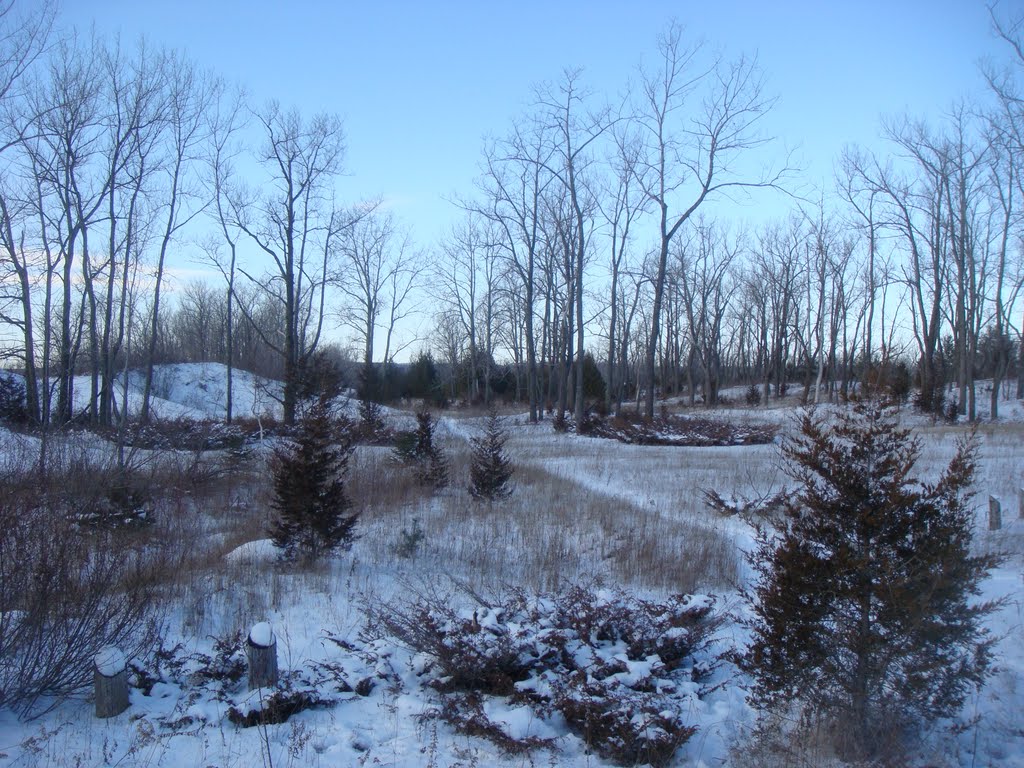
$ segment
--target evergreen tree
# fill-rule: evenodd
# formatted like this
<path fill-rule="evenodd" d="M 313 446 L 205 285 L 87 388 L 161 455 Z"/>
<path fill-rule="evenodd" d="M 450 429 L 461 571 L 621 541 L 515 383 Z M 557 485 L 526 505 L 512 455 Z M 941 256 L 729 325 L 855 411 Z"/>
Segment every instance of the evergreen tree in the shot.
<path fill-rule="evenodd" d="M 759 578 L 753 593 L 753 639 L 746 661 L 755 678 L 754 700 L 764 708 L 780 709 L 795 701 L 841 725 L 844 738 L 838 745 L 848 759 L 870 758 L 881 733 L 898 734 L 899 727 L 955 714 L 972 687 L 984 681 L 990 669 L 992 639 L 981 623 L 996 605 L 972 600 L 996 557 L 971 554 L 972 520 L 970 487 L 976 467 L 977 447 L 974 437 L 964 440 L 936 484 L 921 484 L 910 475 L 920 452 L 920 441 L 896 426 L 892 413 L 878 404 L 857 404 L 831 428 L 809 416 L 802 418 L 799 435 L 784 450 L 790 474 L 799 484 L 799 492 L 788 502 L 781 531 L 761 534 L 751 562 Z"/>
<path fill-rule="evenodd" d="M 402 463 L 413 466 L 418 481 L 423 485 L 439 489 L 446 487 L 449 482 L 449 470 L 448 461 L 443 451 L 434 441 L 434 420 L 428 411 L 416 412 L 417 428 L 407 439 L 400 439 L 394 450 L 395 458 Z"/>
<path fill-rule="evenodd" d="M 404 392 L 406 397 L 433 401 L 434 405 L 439 405 L 443 400 L 439 378 L 435 362 L 429 352 L 421 352 L 417 358 L 411 363 L 406 374 Z"/>
<path fill-rule="evenodd" d="M 276 451 L 272 460 L 274 495 L 272 506 L 278 513 L 269 531 L 275 544 L 284 549 L 287 558 L 299 556 L 313 560 L 336 549 L 348 547 L 354 538 L 353 531 L 358 515 L 349 511 L 352 505 L 345 492 L 345 474 L 352 449 L 347 430 L 338 428 L 331 418 L 327 399 L 321 398 L 309 410 L 298 425 L 294 442 Z"/>
<path fill-rule="evenodd" d="M 297 366 L 295 377 L 296 397 L 302 403 L 308 403 L 321 398 L 328 400 L 334 399 L 340 395 L 344 387 L 344 377 L 340 367 L 335 360 L 331 358 L 326 350 L 321 349 L 302 359 Z"/>
<path fill-rule="evenodd" d="M 13 424 L 23 424 L 29 420 L 26 397 L 26 387 L 19 378 L 9 373 L 0 371 L 0 422 L 7 422 Z"/>
<path fill-rule="evenodd" d="M 591 352 L 586 352 L 584 357 L 583 366 L 583 391 L 585 399 L 600 401 L 604 400 L 606 393 L 606 386 L 604 378 L 594 357 Z"/>
<path fill-rule="evenodd" d="M 381 383 L 379 374 L 372 363 L 367 363 L 360 369 L 357 392 L 359 403 L 358 410 L 364 433 L 370 436 L 376 436 L 383 428 L 383 421 L 381 405 Z"/>
<path fill-rule="evenodd" d="M 513 469 L 504 449 L 507 437 L 496 411 L 492 410 L 489 415 L 484 436 L 471 439 L 473 450 L 469 491 L 475 499 L 491 501 L 504 498 L 510 495 L 512 491 L 510 480 Z"/>

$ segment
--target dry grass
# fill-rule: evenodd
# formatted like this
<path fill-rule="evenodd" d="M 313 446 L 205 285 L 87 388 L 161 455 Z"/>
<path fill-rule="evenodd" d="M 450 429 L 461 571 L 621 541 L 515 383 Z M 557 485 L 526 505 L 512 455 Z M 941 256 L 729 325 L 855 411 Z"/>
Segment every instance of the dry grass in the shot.
<path fill-rule="evenodd" d="M 569 584 L 596 578 L 624 586 L 660 592 L 713 591 L 736 586 L 743 557 L 737 545 L 738 523 L 717 517 L 706 508 L 701 492 L 713 488 L 724 496 L 757 497 L 787 485 L 776 446 L 705 448 L 638 446 L 552 433 L 550 425 L 512 426 L 508 450 L 515 465 L 514 492 L 510 499 L 492 504 L 476 502 L 468 493 L 469 434 L 474 422 L 460 422 L 440 443 L 451 458 L 451 486 L 435 494 L 419 485 L 409 469 L 392 462 L 390 448 L 360 446 L 351 457 L 348 490 L 361 515 L 352 552 L 305 571 L 286 570 L 264 560 L 227 561 L 225 555 L 243 543 L 265 538 L 269 515 L 269 481 L 259 464 L 176 502 L 172 513 L 161 516 L 161 529 L 187 546 L 188 563 L 175 575 L 175 593 L 182 599 L 189 629 L 201 635 L 224 625 L 239 626 L 320 594 L 327 612 L 339 602 L 350 606 L 361 592 L 385 596 L 407 582 L 438 586 L 451 578 L 484 592 L 510 585 L 555 591 Z M 1022 427 L 982 429 L 982 465 L 979 480 L 979 531 L 984 531 L 984 504 L 990 491 L 1004 497 L 1004 531 L 979 537 L 980 546 L 1024 552 L 1024 525 L 1016 525 L 1016 489 L 1024 480 L 1020 458 Z M 964 428 L 943 426 L 920 429 L 924 449 L 920 469 L 922 479 L 934 479 L 951 456 Z M 403 530 L 412 531 L 415 520 L 425 536 L 411 558 L 398 556 Z M 336 625 L 359 617 L 337 616 Z M 340 592 L 352 600 L 333 600 Z"/>
<path fill-rule="evenodd" d="M 980 441 L 980 460 L 974 489 L 976 548 L 982 551 L 999 552 L 1024 561 L 1024 517 L 1020 514 L 1024 508 L 1024 424 L 982 424 L 977 427 L 977 434 Z M 953 456 L 958 442 L 970 433 L 972 427 L 964 425 L 937 425 L 914 430 L 922 438 L 922 456 L 917 468 L 919 478 L 928 481 L 935 481 Z M 988 531 L 988 503 L 990 494 L 1000 500 L 1002 509 L 1002 528 L 997 531 Z"/>
<path fill-rule="evenodd" d="M 583 579 L 598 577 L 629 585 L 667 591 L 690 591 L 727 585 L 735 582 L 737 560 L 732 543 L 718 532 L 648 506 L 634 503 L 546 469 L 536 455 L 527 454 L 521 441 L 510 442 L 509 451 L 515 465 L 513 496 L 492 504 L 475 501 L 467 493 L 469 453 L 466 443 L 452 440 L 446 447 L 452 457 L 452 487 L 434 496 L 427 496 L 403 470 L 389 465 L 385 457 L 361 451 L 355 464 L 352 487 L 364 491 L 353 496 L 369 502 L 358 552 L 366 562 L 382 567 L 393 566 L 401 529 L 410 530 L 415 517 L 425 534 L 424 544 L 415 561 L 401 564 L 404 570 L 449 575 L 482 588 L 516 584 L 549 590 Z"/>

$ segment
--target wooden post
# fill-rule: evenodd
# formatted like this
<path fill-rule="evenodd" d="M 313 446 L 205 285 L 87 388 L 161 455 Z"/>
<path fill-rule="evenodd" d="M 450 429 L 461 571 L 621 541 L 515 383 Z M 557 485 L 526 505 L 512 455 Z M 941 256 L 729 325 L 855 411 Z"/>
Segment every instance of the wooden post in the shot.
<path fill-rule="evenodd" d="M 265 622 L 259 622 L 252 627 L 247 640 L 246 649 L 249 671 L 249 689 L 272 687 L 277 684 L 278 676 L 276 637 L 269 623 Z"/>
<path fill-rule="evenodd" d="M 989 496 L 989 530 L 999 530 L 1001 527 L 1001 507 L 1000 502 L 995 496 Z"/>
<path fill-rule="evenodd" d="M 117 716 L 128 708 L 129 704 L 126 660 L 122 652 L 114 646 L 105 646 L 94 656 L 94 678 L 95 712 L 97 718 L 107 718 Z"/>
<path fill-rule="evenodd" d="M 1019 519 L 1024 519 L 1024 487 L 1019 488 Z"/>

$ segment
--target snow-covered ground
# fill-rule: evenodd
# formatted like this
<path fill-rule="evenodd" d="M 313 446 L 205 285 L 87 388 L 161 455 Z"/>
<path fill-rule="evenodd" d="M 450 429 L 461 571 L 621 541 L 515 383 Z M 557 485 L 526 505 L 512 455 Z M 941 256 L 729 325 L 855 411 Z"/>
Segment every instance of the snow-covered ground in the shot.
<path fill-rule="evenodd" d="M 469 607 L 466 587 L 484 598 L 495 596 L 503 583 L 552 591 L 580 581 L 618 585 L 644 598 L 663 599 L 675 588 L 713 594 L 736 615 L 744 612 L 737 590 L 747 576 L 741 553 L 749 548 L 753 531 L 741 519 L 712 516 L 701 499 L 704 489 L 750 498 L 785 486 L 776 446 L 701 448 L 635 446 L 553 432 L 549 423 L 529 426 L 521 416 L 509 418 L 509 451 L 517 467 L 515 495 L 493 508 L 473 503 L 465 491 L 468 440 L 482 431 L 483 419 L 440 415 L 436 434 L 454 459 L 453 486 L 433 497 L 411 488 L 383 448 L 358 448 L 350 469 L 350 490 L 363 515 L 354 547 L 321 566 L 305 570 L 281 568 L 245 486 L 232 488 L 222 508 L 194 509 L 196 546 L 218 554 L 212 563 L 195 571 L 175 593 L 164 635 L 165 660 L 138 660 L 161 678 L 147 691 L 133 687 L 129 710 L 109 720 L 95 719 L 88 691 L 33 721 L 0 710 L 0 768 L 7 766 L 370 766 L 596 766 L 609 764 L 589 753 L 560 717 L 545 717 L 506 698 L 487 699 L 485 714 L 515 737 L 551 739 L 554 747 L 511 757 L 484 738 L 459 733 L 433 716 L 441 695 L 423 683 L 424 660 L 398 644 L 364 635 L 367 607 L 429 593 L 457 607 Z M 1024 519 L 1017 518 L 1024 477 L 1024 406 L 1015 400 L 1000 405 L 1000 423 L 981 426 L 982 462 L 978 480 L 977 546 L 1010 554 L 984 586 L 983 598 L 1006 599 L 990 625 L 998 636 L 997 671 L 987 686 L 967 701 L 960 730 L 939 727 L 924 736 L 915 764 L 941 766 L 1024 766 Z M 196 682 L 202 656 L 215 657 L 215 641 L 265 621 L 274 628 L 281 671 L 331 704 L 298 713 L 283 724 L 244 728 L 230 721 L 229 708 L 256 707 L 266 692 L 246 693 L 244 681 L 218 688 Z M 673 766 L 727 766 L 756 720 L 746 702 L 741 674 L 721 671 L 720 687 L 708 696 L 687 698 L 683 719 L 699 730 L 677 753 Z M 160 414 L 172 418 L 221 418 L 224 409 L 224 369 L 211 364 L 161 368 L 155 384 Z M 918 476 L 934 480 L 966 428 L 937 425 L 908 412 L 905 420 L 920 431 L 924 449 Z M 242 373 L 235 383 L 236 413 L 274 412 L 273 386 Z M 747 409 L 741 406 L 717 410 L 715 417 L 770 422 L 791 429 L 792 408 Z M 743 646 L 746 631 L 732 620 L 719 629 L 715 647 Z M 0 445 L 8 458 L 32 451 L 31 439 L 2 432 Z M 987 496 L 998 496 L 1004 509 L 1002 530 L 987 531 Z M 425 536 L 411 558 L 397 556 L 397 547 L 416 524 Z M 339 692 L 338 681 L 373 680 L 369 690 Z M 397 427 L 409 428 L 413 420 L 404 412 L 384 411 Z"/>

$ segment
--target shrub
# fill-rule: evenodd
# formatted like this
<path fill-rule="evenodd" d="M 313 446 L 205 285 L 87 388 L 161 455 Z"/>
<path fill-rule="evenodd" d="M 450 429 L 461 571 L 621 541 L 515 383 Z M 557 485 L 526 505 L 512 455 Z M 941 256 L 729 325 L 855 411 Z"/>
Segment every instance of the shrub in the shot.
<path fill-rule="evenodd" d="M 900 361 L 892 366 L 886 381 L 886 393 L 895 403 L 902 403 L 906 401 L 911 391 L 912 377 L 909 367 L 905 361 Z"/>
<path fill-rule="evenodd" d="M 352 448 L 346 423 L 332 421 L 326 399 L 320 399 L 299 422 L 294 442 L 277 449 L 272 461 L 274 495 L 272 504 L 278 515 L 271 527 L 270 534 L 275 544 L 284 549 L 286 557 L 291 558 L 301 554 L 304 558 L 314 560 L 329 552 L 349 546 L 354 538 L 354 529 L 358 515 L 349 511 L 352 505 L 345 492 L 345 475 Z"/>
<path fill-rule="evenodd" d="M 622 592 L 577 586 L 562 594 L 530 596 L 516 589 L 502 600 L 487 601 L 475 596 L 476 606 L 460 611 L 451 607 L 451 598 L 420 598 L 412 604 L 371 606 L 368 632 L 396 639 L 428 660 L 421 669 L 427 683 L 444 696 L 440 717 L 461 730 L 491 740 L 505 751 L 516 753 L 547 745 L 539 740 L 514 740 L 484 714 L 483 695 L 509 696 L 513 703 L 527 704 L 543 717 L 559 716 L 596 753 L 621 765 L 667 765 L 678 748 L 697 731 L 682 718 L 692 695 L 703 696 L 711 689 L 707 683 L 721 662 L 709 649 L 720 620 L 711 600 L 679 595 L 660 602 L 642 600 Z"/>
<path fill-rule="evenodd" d="M 482 696 L 475 692 L 463 695 L 453 694 L 444 699 L 439 709 L 428 712 L 428 716 L 435 717 L 447 723 L 460 733 L 488 740 L 508 755 L 514 756 L 527 754 L 539 748 L 555 749 L 555 740 L 536 736 L 514 737 L 505 731 L 500 724 L 493 722 L 487 715 L 484 709 Z"/>
<path fill-rule="evenodd" d="M 153 419 L 144 424 L 133 424 L 120 436 L 125 445 L 146 449 L 200 452 L 217 450 L 240 451 L 256 437 L 254 427 L 245 427 L 239 419 L 232 424 L 226 424 L 220 421 L 180 418 L 176 419 Z"/>
<path fill-rule="evenodd" d="M 29 490 L 5 494 L 0 504 L 0 705 L 23 715 L 37 715 L 49 710 L 65 697 L 88 686 L 92 680 L 94 655 L 105 645 L 117 646 L 130 658 L 142 655 L 155 643 L 159 625 L 158 577 L 162 568 L 162 555 L 153 549 L 132 548 L 111 532 L 85 534 L 61 512 L 48 509 L 41 494 Z"/>
<path fill-rule="evenodd" d="M 505 451 L 507 435 L 496 412 L 492 410 L 488 417 L 485 433 L 482 437 L 472 438 L 472 464 L 470 470 L 470 494 L 478 500 L 492 501 L 508 497 L 512 492 L 510 481 L 513 471 L 511 463 Z"/>
<path fill-rule="evenodd" d="M 410 364 L 406 372 L 404 392 L 405 397 L 421 399 L 430 402 L 439 407 L 444 407 L 445 400 L 434 360 L 429 352 L 421 352 Z"/>
<path fill-rule="evenodd" d="M 241 701 L 229 705 L 227 711 L 228 720 L 239 727 L 246 728 L 286 723 L 291 716 L 310 709 L 330 707 L 336 703 L 334 699 L 324 696 L 319 689 L 306 683 L 295 673 L 285 673 L 277 687 L 264 697 L 255 700 L 250 696 L 244 696 Z"/>
<path fill-rule="evenodd" d="M 701 418 L 664 413 L 653 420 L 647 420 L 638 415 L 625 413 L 612 417 L 591 419 L 586 426 L 585 434 L 595 437 L 613 439 L 626 443 L 644 445 L 709 446 L 768 444 L 773 441 L 778 430 L 776 426 L 765 424 L 737 424 Z"/>
<path fill-rule="evenodd" d="M 959 417 L 959 409 L 958 402 L 954 400 L 949 400 L 946 403 L 942 411 L 942 415 L 945 421 L 950 424 L 955 424 Z"/>
<path fill-rule="evenodd" d="M 418 554 L 420 547 L 427 536 L 421 526 L 418 518 L 413 518 L 411 529 L 403 528 L 400 534 L 400 538 L 398 542 L 395 546 L 395 554 L 404 559 L 412 559 Z"/>
<path fill-rule="evenodd" d="M 284 723 L 293 715 L 309 709 L 328 707 L 337 703 L 331 692 L 352 692 L 352 687 L 347 684 L 342 668 L 336 663 L 312 663 L 310 668 L 283 671 L 277 684 L 255 696 L 246 688 L 247 663 L 242 632 L 237 632 L 213 638 L 212 654 L 196 651 L 187 654 L 184 644 L 158 649 L 152 664 L 131 664 L 132 671 L 142 695 L 150 696 L 157 681 L 172 683 L 187 691 L 185 700 L 191 705 L 206 696 L 226 706 L 213 708 L 186 706 L 187 714 L 181 716 L 181 709 L 175 708 L 166 716 L 157 715 L 154 720 L 175 732 L 198 722 L 205 723 L 210 715 L 218 716 L 223 711 L 228 721 L 242 728 Z"/>
<path fill-rule="evenodd" d="M 152 525 L 155 508 L 154 489 L 150 484 L 128 472 L 109 472 L 109 482 L 98 482 L 90 488 L 93 492 L 80 495 L 65 494 L 64 504 L 75 521 L 81 526 L 101 529 L 138 528 Z"/>
<path fill-rule="evenodd" d="M 977 446 L 972 437 L 962 443 L 936 485 L 920 484 L 910 474 L 921 450 L 919 441 L 897 427 L 892 412 L 875 403 L 858 403 L 831 428 L 807 415 L 801 421 L 799 434 L 784 450 L 790 474 L 799 484 L 799 492 L 787 501 L 783 526 L 776 534 L 762 532 L 751 563 L 760 578 L 752 596 L 753 640 L 745 663 L 755 675 L 754 700 L 775 712 L 797 701 L 841 723 L 847 740 L 840 746 L 845 758 L 872 758 L 878 730 L 955 715 L 968 692 L 989 675 L 992 640 L 981 621 L 996 605 L 973 600 L 982 579 L 998 559 L 971 553 L 972 521 L 970 486 L 976 469 Z"/>

